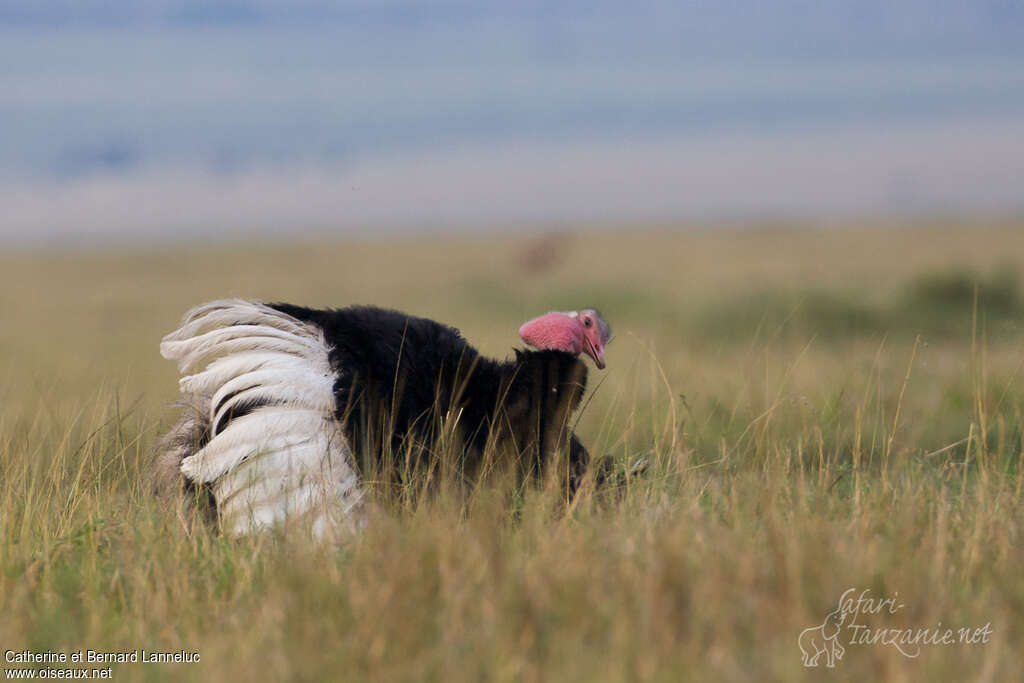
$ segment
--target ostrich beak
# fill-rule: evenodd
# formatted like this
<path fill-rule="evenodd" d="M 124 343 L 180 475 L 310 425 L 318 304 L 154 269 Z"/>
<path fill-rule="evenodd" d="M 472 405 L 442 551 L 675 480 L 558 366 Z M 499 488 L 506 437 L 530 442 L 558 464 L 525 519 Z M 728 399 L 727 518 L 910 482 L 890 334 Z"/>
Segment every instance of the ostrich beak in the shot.
<path fill-rule="evenodd" d="M 602 346 L 591 341 L 588 337 L 584 337 L 584 352 L 592 358 L 599 369 L 603 369 L 606 367 L 604 359 L 604 350 Z"/>

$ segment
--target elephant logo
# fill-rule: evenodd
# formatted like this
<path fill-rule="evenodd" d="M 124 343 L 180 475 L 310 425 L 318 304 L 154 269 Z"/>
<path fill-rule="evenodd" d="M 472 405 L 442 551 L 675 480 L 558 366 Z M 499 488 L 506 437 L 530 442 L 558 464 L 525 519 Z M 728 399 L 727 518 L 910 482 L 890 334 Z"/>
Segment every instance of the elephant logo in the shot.
<path fill-rule="evenodd" d="M 839 638 L 845 615 L 839 606 L 833 612 L 829 613 L 822 624 L 808 628 L 801 632 L 798 638 L 798 642 L 802 655 L 802 659 L 804 667 L 818 667 L 821 656 L 825 654 L 825 665 L 831 668 L 835 666 L 836 661 L 843 657 L 845 650 L 839 642 Z"/>

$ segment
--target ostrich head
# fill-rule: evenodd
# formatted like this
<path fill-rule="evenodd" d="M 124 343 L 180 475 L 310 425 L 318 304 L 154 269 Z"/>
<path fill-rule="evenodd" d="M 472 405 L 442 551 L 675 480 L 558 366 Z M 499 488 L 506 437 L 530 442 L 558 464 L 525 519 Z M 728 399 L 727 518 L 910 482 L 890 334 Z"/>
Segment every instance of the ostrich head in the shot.
<path fill-rule="evenodd" d="M 564 351 L 576 355 L 583 352 L 590 356 L 600 370 L 605 367 L 604 356 L 604 348 L 611 340 L 610 328 L 596 309 L 583 309 L 578 311 L 562 312 L 552 312 L 524 323 L 519 329 L 520 336 L 525 343 L 540 350 L 555 350 Z"/>

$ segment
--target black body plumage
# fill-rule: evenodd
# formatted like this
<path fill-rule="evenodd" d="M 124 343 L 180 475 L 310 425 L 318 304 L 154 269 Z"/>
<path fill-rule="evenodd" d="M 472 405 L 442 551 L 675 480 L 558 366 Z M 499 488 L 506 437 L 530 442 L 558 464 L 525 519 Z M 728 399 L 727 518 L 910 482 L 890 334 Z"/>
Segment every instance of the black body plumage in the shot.
<path fill-rule="evenodd" d="M 457 432 L 461 437 L 462 471 L 473 473 L 489 447 L 516 459 L 523 474 L 530 476 L 545 472 L 557 451 L 567 447 L 564 482 L 569 495 L 578 487 L 589 461 L 589 454 L 570 430 L 569 421 L 579 405 L 586 386 L 587 368 L 577 357 L 563 351 L 516 351 L 513 359 L 500 361 L 481 356 L 455 328 L 431 320 L 371 306 L 321 310 L 275 302 L 270 307 L 321 329 L 328 346 L 330 363 L 335 373 L 334 390 L 337 416 L 351 445 L 360 472 L 403 464 L 423 465 L 433 454 L 434 444 L 445 420 L 457 420 Z"/>

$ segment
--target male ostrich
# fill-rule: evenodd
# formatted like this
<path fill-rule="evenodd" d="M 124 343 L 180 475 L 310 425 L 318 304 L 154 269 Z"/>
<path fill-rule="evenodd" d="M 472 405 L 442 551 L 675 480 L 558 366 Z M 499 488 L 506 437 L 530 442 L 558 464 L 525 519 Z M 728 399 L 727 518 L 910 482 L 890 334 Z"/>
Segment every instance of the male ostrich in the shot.
<path fill-rule="evenodd" d="M 502 362 L 483 357 L 453 328 L 430 320 L 370 306 L 318 310 L 287 304 L 221 299 L 190 310 L 179 329 L 163 338 L 161 355 L 178 362 L 185 412 L 162 442 L 155 470 L 158 485 L 165 489 L 182 483 L 191 493 L 205 492 L 213 503 L 223 531 L 240 535 L 292 518 L 309 518 L 315 535 L 322 536 L 339 523 L 348 528 L 361 522 L 362 510 L 359 478 L 373 472 L 401 478 L 403 464 L 422 465 L 440 434 L 455 434 L 460 442 L 460 472 L 477 473 L 487 452 L 510 452 L 523 476 L 543 474 L 557 450 L 568 447 L 568 464 L 563 479 L 568 495 L 574 494 L 588 465 L 590 455 L 567 426 L 585 391 L 587 370 L 577 356 L 583 351 L 602 369 L 610 329 L 595 309 L 547 314 L 520 327 L 521 339 L 538 350 L 516 350 L 514 359 Z"/>

